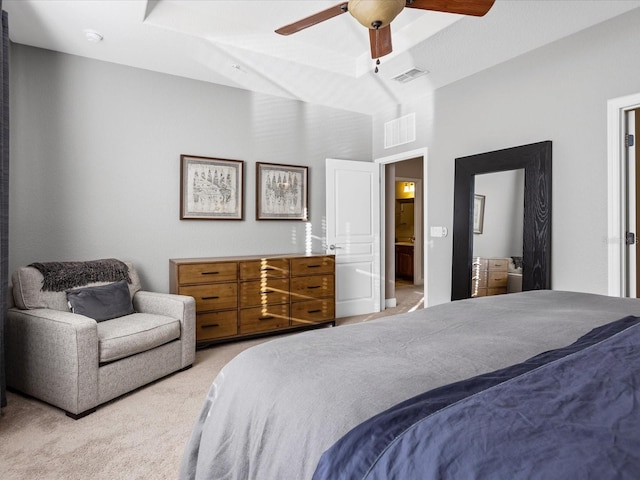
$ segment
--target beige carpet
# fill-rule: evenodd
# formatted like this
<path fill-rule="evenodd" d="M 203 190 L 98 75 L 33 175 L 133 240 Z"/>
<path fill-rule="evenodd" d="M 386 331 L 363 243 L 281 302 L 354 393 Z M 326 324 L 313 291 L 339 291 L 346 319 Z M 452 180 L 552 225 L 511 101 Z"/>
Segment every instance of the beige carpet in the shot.
<path fill-rule="evenodd" d="M 60 410 L 39 401 L 9 392 L 7 406 L 0 417 L 0 480 L 27 479 L 84 479 L 176 479 L 184 447 L 209 387 L 219 370 L 229 361 L 246 348 L 275 338 L 266 338 L 225 344 L 197 351 L 194 366 L 189 370 L 172 375 L 102 406 L 94 413 L 77 421 L 70 419 Z M 338 325 L 361 322 L 422 307 L 422 288 L 402 287 L 397 290 L 398 306 L 378 314 L 363 315 L 338 320 Z"/>

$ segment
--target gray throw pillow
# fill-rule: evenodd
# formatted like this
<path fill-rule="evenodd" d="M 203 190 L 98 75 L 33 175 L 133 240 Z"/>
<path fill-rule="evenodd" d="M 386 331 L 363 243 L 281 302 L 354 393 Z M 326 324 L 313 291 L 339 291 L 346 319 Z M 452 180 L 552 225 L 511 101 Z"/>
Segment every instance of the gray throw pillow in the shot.
<path fill-rule="evenodd" d="M 67 296 L 69 307 L 73 313 L 80 314 L 94 319 L 98 322 L 134 313 L 129 290 L 126 280 L 122 280 L 107 285 L 81 288 L 67 291 Z"/>

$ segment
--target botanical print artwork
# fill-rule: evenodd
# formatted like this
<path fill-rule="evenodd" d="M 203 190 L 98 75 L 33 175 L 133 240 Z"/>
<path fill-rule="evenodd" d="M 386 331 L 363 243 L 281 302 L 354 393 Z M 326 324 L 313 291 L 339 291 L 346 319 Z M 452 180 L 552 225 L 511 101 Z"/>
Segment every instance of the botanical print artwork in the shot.
<path fill-rule="evenodd" d="M 283 169 L 266 169 L 263 173 L 263 183 L 261 204 L 263 214 L 270 215 L 286 214 L 287 215 L 302 215 L 302 200 L 301 196 L 302 176 L 302 172 Z"/>
<path fill-rule="evenodd" d="M 191 162 L 188 169 L 188 183 L 187 208 L 189 213 L 194 214 L 202 213 L 219 215 L 230 214 L 236 214 L 238 207 L 237 202 L 237 168 L 207 163 Z"/>
<path fill-rule="evenodd" d="M 229 160 L 181 155 L 181 219 L 242 220 L 243 216 L 243 168 L 244 162 L 236 160 Z"/>

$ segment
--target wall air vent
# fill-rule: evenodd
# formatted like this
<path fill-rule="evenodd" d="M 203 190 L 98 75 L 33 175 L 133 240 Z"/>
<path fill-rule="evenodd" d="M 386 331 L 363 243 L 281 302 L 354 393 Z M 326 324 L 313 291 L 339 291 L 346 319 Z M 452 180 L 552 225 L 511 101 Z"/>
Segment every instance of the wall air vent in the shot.
<path fill-rule="evenodd" d="M 416 141 L 416 130 L 415 113 L 412 113 L 384 123 L 384 147 L 385 149 Z"/>
<path fill-rule="evenodd" d="M 414 67 L 392 78 L 392 79 L 397 81 L 401 83 L 407 83 L 425 74 L 430 73 L 426 70 L 424 70 Z"/>

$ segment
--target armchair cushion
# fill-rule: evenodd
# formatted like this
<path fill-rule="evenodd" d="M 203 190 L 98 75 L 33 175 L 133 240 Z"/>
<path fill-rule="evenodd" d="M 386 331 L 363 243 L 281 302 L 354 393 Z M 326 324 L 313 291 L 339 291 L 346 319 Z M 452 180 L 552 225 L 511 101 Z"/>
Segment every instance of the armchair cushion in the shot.
<path fill-rule="evenodd" d="M 111 319 L 134 313 L 132 302 L 126 280 L 122 280 L 110 284 L 92 287 L 78 288 L 67 292 L 67 298 L 72 312 L 86 316 L 94 319 L 98 322 Z"/>
<path fill-rule="evenodd" d="M 99 363 L 103 364 L 149 350 L 179 338 L 181 333 L 180 323 L 177 319 L 165 316 L 145 313 L 136 313 L 100 322 L 97 325 Z"/>

